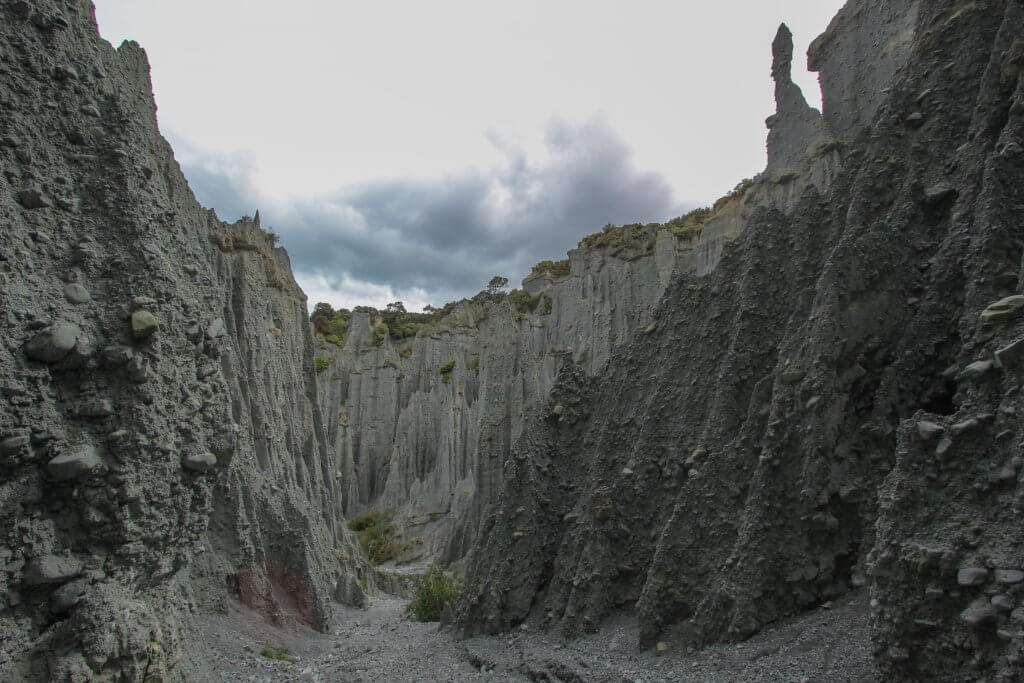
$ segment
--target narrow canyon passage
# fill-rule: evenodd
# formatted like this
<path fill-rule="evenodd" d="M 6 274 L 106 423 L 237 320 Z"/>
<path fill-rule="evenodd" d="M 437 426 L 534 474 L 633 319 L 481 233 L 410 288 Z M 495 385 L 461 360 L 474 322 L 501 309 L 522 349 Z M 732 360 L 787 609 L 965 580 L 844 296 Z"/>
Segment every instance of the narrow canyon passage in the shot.
<path fill-rule="evenodd" d="M 235 604 L 226 615 L 207 615 L 200 619 L 201 636 L 211 645 L 218 674 L 225 683 L 308 681 L 406 683 L 472 681 L 569 681 L 577 683 L 631 683 L 731 681 L 872 681 L 867 595 L 862 589 L 812 612 L 775 624 L 743 644 L 713 646 L 700 651 L 642 652 L 636 649 L 637 627 L 635 616 L 622 615 L 609 620 L 599 632 L 565 644 L 552 634 L 520 629 L 507 635 L 456 640 L 448 630 L 438 631 L 437 624 L 412 622 L 402 616 L 407 600 L 385 595 L 371 597 L 367 610 L 336 606 L 332 633 L 269 627 Z M 288 664 L 259 654 L 267 648 L 285 648 L 296 661 Z"/>

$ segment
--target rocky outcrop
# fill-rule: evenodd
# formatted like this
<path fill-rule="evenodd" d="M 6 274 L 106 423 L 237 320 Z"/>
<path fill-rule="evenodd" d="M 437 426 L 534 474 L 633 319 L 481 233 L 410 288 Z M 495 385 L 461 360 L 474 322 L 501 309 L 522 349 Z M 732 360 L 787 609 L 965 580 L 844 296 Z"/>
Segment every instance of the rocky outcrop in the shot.
<path fill-rule="evenodd" d="M 769 145 L 785 144 L 760 180 L 762 200 L 749 195 L 732 219 L 744 223 L 715 266 L 693 274 L 677 270 L 654 313 L 655 328 L 613 351 L 604 371 L 594 375 L 565 362 L 551 391 L 560 405 L 574 405 L 574 421 L 564 421 L 547 405 L 532 410 L 505 466 L 496 510 L 484 520 L 456 620 L 462 634 L 499 631 L 526 622 L 571 636 L 596 627 L 614 610 L 636 608 L 643 647 L 662 640 L 696 644 L 746 638 L 765 624 L 870 584 L 876 658 L 883 680 L 948 680 L 951 673 L 1012 681 L 1022 676 L 1020 603 L 1024 550 L 1021 539 L 1020 380 L 1015 369 L 1024 325 L 1016 302 L 1022 288 L 1021 118 L 1024 113 L 1020 58 L 1024 11 L 1017 1 L 892 3 L 852 0 L 810 55 L 824 85 L 824 122 L 800 104 L 788 75 L 789 31 L 781 30 L 774 47 L 780 111 L 770 121 Z M 807 143 L 806 135 L 832 141 L 825 150 Z M 861 111 L 856 92 L 871 90 Z"/>
<path fill-rule="evenodd" d="M 0 429 L 0 678 L 7 680 L 203 680 L 208 673 L 203 644 L 192 628 L 196 609 L 225 607 L 231 597 L 273 619 L 327 627 L 332 596 L 358 601 L 360 563 L 341 524 L 337 471 L 319 412 L 305 297 L 292 279 L 287 257 L 253 219 L 228 226 L 197 205 L 157 127 L 145 53 L 131 42 L 116 51 L 98 37 L 91 4 L 84 1 L 5 2 L 0 5 L 0 221 L 0 323 L 2 327 Z"/>

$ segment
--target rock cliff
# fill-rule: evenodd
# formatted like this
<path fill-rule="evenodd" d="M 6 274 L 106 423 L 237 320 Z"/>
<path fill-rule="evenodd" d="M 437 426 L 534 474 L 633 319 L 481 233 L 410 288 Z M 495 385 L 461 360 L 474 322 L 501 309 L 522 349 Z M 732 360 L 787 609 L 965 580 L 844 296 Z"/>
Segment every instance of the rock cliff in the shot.
<path fill-rule="evenodd" d="M 197 204 L 158 129 L 145 54 L 134 42 L 115 50 L 98 36 L 91 3 L 81 0 L 26 2 L 6 0 L 0 5 L 0 319 L 4 347 L 0 355 L 0 678 L 7 680 L 203 680 L 210 672 L 191 617 L 198 608 L 224 608 L 230 597 L 270 619 L 327 627 L 332 596 L 358 603 L 362 596 L 356 574 L 369 578 L 342 526 L 337 472 L 319 408 L 305 298 L 292 278 L 287 256 L 253 219 L 228 226 Z"/>
<path fill-rule="evenodd" d="M 553 399 L 529 411 L 501 475 L 501 491 L 471 557 L 456 624 L 462 634 L 500 631 L 525 622 L 572 636 L 596 628 L 611 612 L 636 609 L 642 646 L 744 639 L 765 624 L 865 585 L 870 586 L 876 662 L 884 680 L 947 680 L 954 675 L 1013 681 L 1024 675 L 1021 629 L 1024 569 L 1019 356 L 1024 343 L 1021 211 L 1024 9 L 1016 0 L 916 3 L 851 0 L 811 49 L 810 61 L 823 82 L 824 115 L 809 109 L 789 77 L 792 43 L 784 26 L 774 42 L 778 112 L 769 121 L 769 168 L 718 231 L 733 235 L 712 268 L 676 270 L 653 313 L 654 328 L 613 349 L 601 373 L 564 359 L 551 390 Z M 569 422 L 551 409 L 555 403 L 576 408 Z"/>

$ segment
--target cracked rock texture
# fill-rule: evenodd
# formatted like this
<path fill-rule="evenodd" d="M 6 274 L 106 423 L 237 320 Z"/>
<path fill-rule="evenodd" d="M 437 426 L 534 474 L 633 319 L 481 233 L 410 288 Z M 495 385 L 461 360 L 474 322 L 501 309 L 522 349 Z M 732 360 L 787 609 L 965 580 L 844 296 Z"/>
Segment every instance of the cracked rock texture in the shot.
<path fill-rule="evenodd" d="M 770 622 L 868 584 L 876 665 L 883 680 L 1022 679 L 1024 575 L 1021 390 L 1024 329 L 1021 211 L 1024 163 L 1024 6 L 1016 0 L 909 2 L 851 0 L 812 47 L 809 61 L 824 83 L 824 115 L 808 108 L 789 78 L 792 43 L 784 26 L 774 42 L 778 112 L 769 121 L 769 163 L 713 269 L 676 270 L 653 313 L 656 328 L 614 348 L 600 373 L 563 358 L 548 402 L 530 409 L 503 469 L 494 513 L 485 516 L 478 546 L 472 551 L 455 625 L 463 635 L 501 631 L 526 623 L 575 635 L 595 629 L 615 610 L 636 608 L 641 647 L 743 640 Z M 562 420 L 553 405 L 574 405 L 574 420 Z"/>
<path fill-rule="evenodd" d="M 98 36 L 91 3 L 80 0 L 28 2 L 0 2 L 0 326 L 0 677 L 4 680 L 202 680 L 208 676 L 205 646 L 196 636 L 193 615 L 198 609 L 223 609 L 230 596 L 282 624 L 291 621 L 327 628 L 332 597 L 358 603 L 362 598 L 356 574 L 369 578 L 342 526 L 337 470 L 319 411 L 305 298 L 292 278 L 287 256 L 252 220 L 226 225 L 196 203 L 157 125 L 145 53 L 133 42 L 115 50 Z"/>

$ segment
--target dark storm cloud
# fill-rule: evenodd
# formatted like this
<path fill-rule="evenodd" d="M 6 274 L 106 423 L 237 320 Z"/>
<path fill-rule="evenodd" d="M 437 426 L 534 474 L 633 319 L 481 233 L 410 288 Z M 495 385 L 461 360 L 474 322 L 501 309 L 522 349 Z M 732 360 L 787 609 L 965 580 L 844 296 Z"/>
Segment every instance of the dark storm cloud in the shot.
<path fill-rule="evenodd" d="M 265 227 L 272 224 L 290 253 L 295 271 L 337 278 L 344 273 L 363 282 L 388 286 L 398 293 L 417 287 L 438 298 L 471 294 L 481 289 L 494 273 L 519 279 L 540 259 L 559 259 L 585 235 L 609 223 L 664 220 L 680 211 L 666 180 L 658 174 L 640 172 L 632 165 L 628 148 L 604 125 L 594 123 L 578 126 L 551 123 L 546 133 L 547 157 L 542 163 L 532 163 L 521 149 L 490 136 L 505 156 L 505 164 L 499 169 L 468 170 L 435 180 L 388 180 L 371 182 L 304 201 L 276 205 L 259 197 L 252 187 L 244 163 L 213 165 L 199 157 L 182 165 L 201 203 L 216 208 L 220 217 L 231 219 L 260 207 Z"/>

